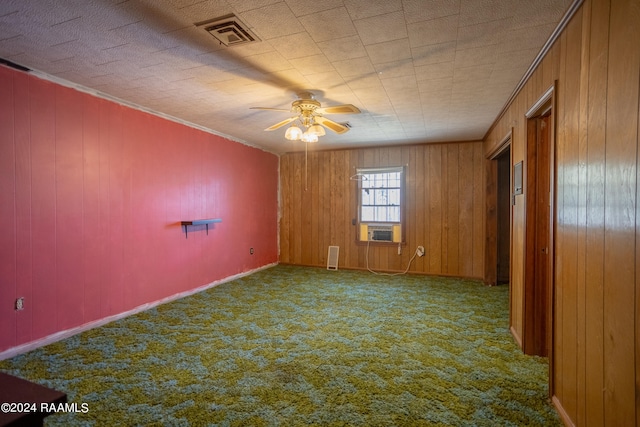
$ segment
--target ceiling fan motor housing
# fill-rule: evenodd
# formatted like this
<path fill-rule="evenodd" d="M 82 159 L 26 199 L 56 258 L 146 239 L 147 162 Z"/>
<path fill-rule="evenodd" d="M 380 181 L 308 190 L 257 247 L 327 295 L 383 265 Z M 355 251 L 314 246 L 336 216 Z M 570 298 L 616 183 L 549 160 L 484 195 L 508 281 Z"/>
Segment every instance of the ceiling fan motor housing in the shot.
<path fill-rule="evenodd" d="M 321 106 L 320 102 L 319 102 L 314 99 L 300 99 L 292 103 L 292 112 L 300 114 L 301 124 L 307 128 L 315 124 L 314 117 L 316 115 L 315 110 Z"/>
<path fill-rule="evenodd" d="M 310 110 L 312 111 L 320 107 L 321 103 L 313 99 L 300 99 L 302 100 L 297 100 L 292 103 L 292 109 L 294 110 L 303 111 Z"/>

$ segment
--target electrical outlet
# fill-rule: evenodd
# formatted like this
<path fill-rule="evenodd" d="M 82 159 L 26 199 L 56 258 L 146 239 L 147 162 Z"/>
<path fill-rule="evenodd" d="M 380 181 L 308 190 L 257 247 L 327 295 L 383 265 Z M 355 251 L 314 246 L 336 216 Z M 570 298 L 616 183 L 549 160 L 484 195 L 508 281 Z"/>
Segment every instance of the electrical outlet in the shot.
<path fill-rule="evenodd" d="M 250 254 L 252 254 L 253 256 L 254 252 L 254 248 L 252 248 L 254 247 L 250 248 Z"/>
<path fill-rule="evenodd" d="M 15 302 L 15 310 L 23 310 L 24 308 L 24 297 L 19 297 L 21 298 L 17 298 Z"/>
<path fill-rule="evenodd" d="M 416 252 L 419 257 L 420 257 L 424 256 L 425 252 L 425 250 L 423 246 L 418 246 Z"/>

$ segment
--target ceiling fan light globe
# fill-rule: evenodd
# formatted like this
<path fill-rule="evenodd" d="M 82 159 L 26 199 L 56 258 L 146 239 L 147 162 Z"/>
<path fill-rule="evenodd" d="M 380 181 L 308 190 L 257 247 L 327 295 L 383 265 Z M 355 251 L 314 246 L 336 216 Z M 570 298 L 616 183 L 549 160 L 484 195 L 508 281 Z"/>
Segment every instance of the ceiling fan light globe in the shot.
<path fill-rule="evenodd" d="M 302 135 L 303 135 L 301 129 L 298 127 L 294 125 L 295 126 L 290 126 L 287 130 L 285 134 L 285 138 L 289 140 L 293 140 L 293 141 L 301 139 Z"/>
<path fill-rule="evenodd" d="M 324 129 L 321 125 L 317 124 L 312 125 L 307 131 L 308 133 L 313 134 L 317 136 L 324 136 L 326 133 Z"/>
<path fill-rule="evenodd" d="M 302 134 L 302 141 L 307 142 L 317 142 L 318 140 L 318 136 L 307 131 Z"/>

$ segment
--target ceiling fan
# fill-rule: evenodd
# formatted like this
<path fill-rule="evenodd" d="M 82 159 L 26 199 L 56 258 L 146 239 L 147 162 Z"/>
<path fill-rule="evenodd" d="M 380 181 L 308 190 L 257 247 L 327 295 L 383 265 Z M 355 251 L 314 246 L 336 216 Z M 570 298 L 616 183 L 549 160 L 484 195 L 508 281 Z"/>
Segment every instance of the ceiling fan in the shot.
<path fill-rule="evenodd" d="M 272 131 L 293 122 L 297 120 L 306 130 L 304 131 L 294 124 L 289 127 L 285 134 L 285 138 L 292 140 L 302 140 L 306 142 L 316 142 L 319 136 L 325 135 L 324 127 L 336 133 L 341 134 L 347 132 L 350 128 L 348 124 L 338 123 L 323 116 L 326 114 L 357 114 L 361 112 L 358 108 L 351 104 L 346 104 L 326 107 L 322 107 L 320 102 L 316 100 L 314 94 L 310 92 L 300 92 L 297 99 L 293 101 L 290 109 L 283 109 L 263 107 L 251 107 L 251 109 L 290 112 L 294 115 L 265 129 L 265 131 Z"/>

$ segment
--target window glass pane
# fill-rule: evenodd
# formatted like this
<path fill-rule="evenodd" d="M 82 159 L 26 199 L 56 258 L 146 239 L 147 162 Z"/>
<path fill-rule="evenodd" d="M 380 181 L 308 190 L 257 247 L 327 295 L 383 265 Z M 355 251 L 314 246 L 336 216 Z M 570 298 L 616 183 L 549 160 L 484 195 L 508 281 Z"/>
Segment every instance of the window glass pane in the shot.
<path fill-rule="evenodd" d="M 362 205 L 372 205 L 374 199 L 372 190 L 367 190 L 363 189 L 362 192 L 362 197 L 361 201 Z"/>
<path fill-rule="evenodd" d="M 400 204 L 400 191 L 399 189 L 395 189 L 393 190 L 389 190 L 388 193 L 389 201 L 388 205 L 394 205 L 399 206 Z"/>
<path fill-rule="evenodd" d="M 367 206 L 363 206 L 361 212 L 361 219 L 364 223 L 365 222 L 375 221 L 374 214 L 374 208 L 372 207 Z"/>
<path fill-rule="evenodd" d="M 392 222 L 400 222 L 400 208 L 399 206 L 397 207 L 392 207 L 388 209 L 388 217 L 387 221 Z"/>
<path fill-rule="evenodd" d="M 394 222 L 399 223 L 401 219 L 401 197 L 402 175 L 400 170 L 386 172 L 382 171 L 360 172 L 362 179 L 360 182 L 361 189 L 360 206 L 360 219 L 364 222 Z"/>
<path fill-rule="evenodd" d="M 375 194 L 374 203 L 376 205 L 388 205 L 387 190 L 381 189 L 377 189 L 379 190 L 375 190 Z"/>

